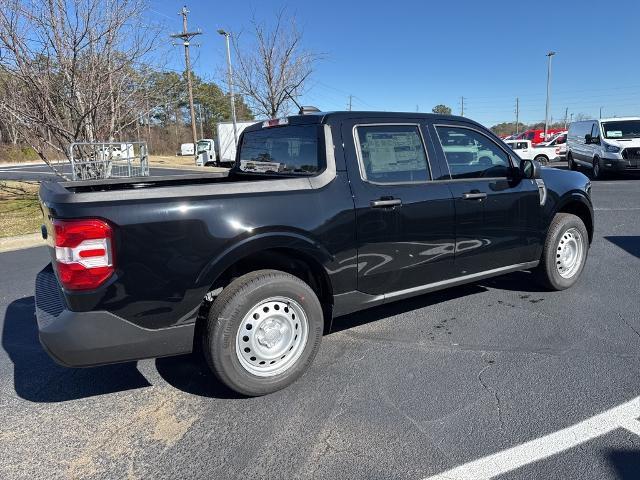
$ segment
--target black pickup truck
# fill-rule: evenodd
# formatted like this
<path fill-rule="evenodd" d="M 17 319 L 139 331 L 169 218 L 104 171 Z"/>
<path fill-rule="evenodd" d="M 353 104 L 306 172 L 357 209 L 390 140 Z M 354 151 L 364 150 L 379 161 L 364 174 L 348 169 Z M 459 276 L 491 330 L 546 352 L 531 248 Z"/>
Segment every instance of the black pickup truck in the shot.
<path fill-rule="evenodd" d="M 536 162 L 522 160 L 491 132 L 467 118 L 415 113 L 334 112 L 294 116 L 257 123 L 243 131 L 234 167 L 227 173 L 41 184 L 40 196 L 44 217 L 43 235 L 50 246 L 52 261 L 36 278 L 36 311 L 41 343 L 53 358 L 65 366 L 88 366 L 185 353 L 201 347 L 208 363 L 222 382 L 243 395 L 261 395 L 285 387 L 299 377 L 311 363 L 333 319 L 358 310 L 518 270 L 533 270 L 534 276 L 550 289 L 562 290 L 574 284 L 583 270 L 594 229 L 589 180 L 581 173 L 540 167 Z"/>

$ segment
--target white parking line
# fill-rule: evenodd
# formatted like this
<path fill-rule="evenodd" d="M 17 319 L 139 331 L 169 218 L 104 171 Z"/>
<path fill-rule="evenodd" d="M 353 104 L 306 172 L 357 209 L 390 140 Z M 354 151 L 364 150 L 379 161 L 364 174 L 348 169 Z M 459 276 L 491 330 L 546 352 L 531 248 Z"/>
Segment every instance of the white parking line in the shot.
<path fill-rule="evenodd" d="M 4 170 L 0 169 L 0 174 L 5 173 L 12 173 L 10 174 L 17 173 L 23 173 L 33 175 L 56 175 L 56 173 L 49 171 L 42 172 L 38 172 L 19 170 Z"/>
<path fill-rule="evenodd" d="M 635 434 L 640 436 L 640 423 L 637 419 L 640 415 L 640 396 L 632 400 L 574 425 L 503 451 L 479 459 L 427 478 L 423 480 L 487 480 L 570 449 L 619 428 L 623 428 Z"/>
<path fill-rule="evenodd" d="M 42 168 L 48 168 L 47 165 L 39 164 L 35 164 L 33 165 L 15 165 L 3 167 L 0 167 L 0 170 L 8 170 L 21 169 Z"/>

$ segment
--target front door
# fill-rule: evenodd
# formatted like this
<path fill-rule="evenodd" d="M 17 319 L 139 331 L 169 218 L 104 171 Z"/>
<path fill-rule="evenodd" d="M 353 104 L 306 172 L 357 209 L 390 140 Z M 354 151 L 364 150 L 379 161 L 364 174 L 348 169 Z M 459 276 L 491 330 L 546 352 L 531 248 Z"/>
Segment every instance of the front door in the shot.
<path fill-rule="evenodd" d="M 448 278 L 452 275 L 454 252 L 454 205 L 451 193 L 446 184 L 431 181 L 441 173 L 430 159 L 435 158 L 435 151 L 428 132 L 421 123 L 422 119 L 399 122 L 393 119 L 376 119 L 376 123 L 349 120 L 341 126 L 349 178 L 355 203 L 358 252 L 358 290 L 375 295 L 405 290 Z"/>
<path fill-rule="evenodd" d="M 543 240 L 541 233 L 542 210 L 538 186 L 534 180 L 518 178 L 513 172 L 514 163 L 506 148 L 471 124 L 451 121 L 434 127 L 440 146 L 439 154 L 443 156 L 449 169 L 450 180 L 447 182 L 454 198 L 456 213 L 456 231 L 455 276 L 462 276 L 520 264 L 536 260 Z"/>

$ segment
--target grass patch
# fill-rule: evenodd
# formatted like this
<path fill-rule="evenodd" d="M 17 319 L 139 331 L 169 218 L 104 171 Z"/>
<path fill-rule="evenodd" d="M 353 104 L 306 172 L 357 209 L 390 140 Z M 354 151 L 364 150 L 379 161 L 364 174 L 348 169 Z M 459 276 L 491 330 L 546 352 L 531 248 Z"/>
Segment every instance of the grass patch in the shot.
<path fill-rule="evenodd" d="M 39 182 L 0 181 L 0 237 L 6 237 L 34 233 L 38 232 L 42 223 L 42 213 L 39 204 L 37 194 L 39 186 Z"/>
<path fill-rule="evenodd" d="M 30 147 L 24 147 L 4 145 L 0 145 L 0 164 L 5 163 L 16 163 L 37 161 L 41 159 L 34 149 Z"/>

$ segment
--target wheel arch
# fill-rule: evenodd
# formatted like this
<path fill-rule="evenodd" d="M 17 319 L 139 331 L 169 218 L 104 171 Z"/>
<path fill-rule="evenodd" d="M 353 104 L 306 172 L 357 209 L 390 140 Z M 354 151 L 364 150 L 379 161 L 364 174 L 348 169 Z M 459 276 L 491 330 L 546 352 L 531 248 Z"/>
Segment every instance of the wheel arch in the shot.
<path fill-rule="evenodd" d="M 589 200 L 582 193 L 573 193 L 564 197 L 559 203 L 550 219 L 558 213 L 568 213 L 578 216 L 584 223 L 589 236 L 589 243 L 591 243 L 593 239 L 594 229 L 593 210 Z"/>
<path fill-rule="evenodd" d="M 296 232 L 270 232 L 249 237 L 233 245 L 214 258 L 201 273 L 197 281 L 198 285 L 206 285 L 208 292 L 215 292 L 224 288 L 234 279 L 251 271 L 269 269 L 284 271 L 299 278 L 308 284 L 317 295 L 325 314 L 325 327 L 330 328 L 333 304 L 333 290 L 330 278 L 325 266 L 332 258 L 331 254 L 323 247 L 313 240 Z"/>

